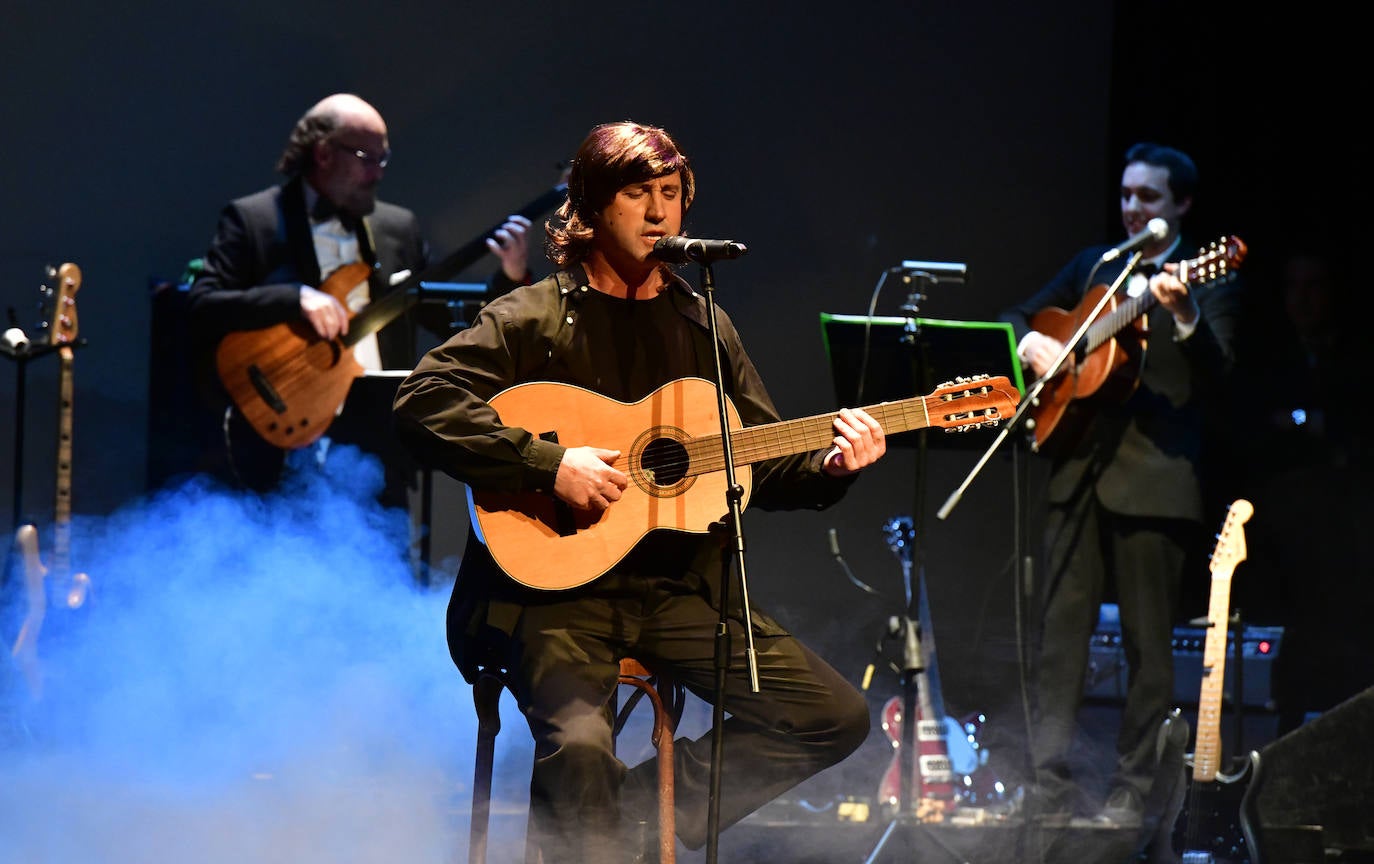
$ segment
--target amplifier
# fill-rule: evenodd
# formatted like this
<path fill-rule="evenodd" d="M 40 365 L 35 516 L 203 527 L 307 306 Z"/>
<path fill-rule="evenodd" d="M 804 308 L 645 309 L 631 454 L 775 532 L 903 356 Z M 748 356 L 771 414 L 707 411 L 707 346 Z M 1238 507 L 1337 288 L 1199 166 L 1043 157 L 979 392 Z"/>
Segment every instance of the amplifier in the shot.
<path fill-rule="evenodd" d="M 1090 638 L 1090 654 L 1085 686 L 1085 697 L 1098 700 L 1125 701 L 1128 670 L 1122 647 L 1118 611 L 1115 604 L 1103 604 L 1098 626 Z M 1273 668 L 1281 649 L 1284 628 L 1271 626 L 1246 626 L 1243 631 L 1240 668 L 1243 692 L 1243 705 L 1273 711 L 1277 708 L 1273 695 Z M 1182 625 L 1174 627 L 1172 642 L 1174 661 L 1174 701 L 1180 705 L 1196 705 L 1200 695 L 1206 628 Z M 1233 704 L 1236 672 L 1235 633 L 1229 630 L 1223 690 L 1224 704 Z"/>

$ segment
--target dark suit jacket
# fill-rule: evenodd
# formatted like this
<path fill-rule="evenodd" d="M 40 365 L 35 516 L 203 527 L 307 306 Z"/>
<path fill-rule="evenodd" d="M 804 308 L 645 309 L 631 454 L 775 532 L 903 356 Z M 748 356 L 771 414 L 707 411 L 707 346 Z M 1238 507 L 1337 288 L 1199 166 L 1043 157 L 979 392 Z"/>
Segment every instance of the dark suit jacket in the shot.
<path fill-rule="evenodd" d="M 300 319 L 299 285 L 320 286 L 321 277 L 306 211 L 304 181 L 300 177 L 232 201 L 222 211 L 214 239 L 204 258 L 204 269 L 191 287 L 188 298 L 192 330 L 203 353 L 211 354 L 222 335 L 235 330 L 255 329 Z M 429 264 L 429 249 L 412 210 L 379 201 L 374 212 L 366 218 L 359 230 L 361 255 L 374 266 L 371 291 L 374 300 L 389 291 L 391 275 L 407 269 L 418 274 Z M 415 361 L 414 323 L 407 312 L 377 333 L 383 366 L 410 369 Z"/>
<path fill-rule="evenodd" d="M 1051 503 L 1064 503 L 1091 489 L 1106 508 L 1126 515 L 1182 518 L 1201 522 L 1204 518 L 1200 471 L 1204 419 L 1209 399 L 1225 381 L 1234 362 L 1233 342 L 1240 311 L 1240 282 L 1234 279 L 1192 286 L 1201 312 L 1197 328 L 1186 340 L 1177 340 L 1172 315 L 1156 303 L 1148 311 L 1148 333 L 1143 366 L 1137 386 L 1124 402 L 1092 397 L 1074 402 L 1070 410 L 1085 412 L 1082 438 L 1074 447 L 1048 448 L 1053 462 L 1046 495 Z M 1092 269 L 1108 246 L 1085 248 L 1035 295 L 1000 314 L 1001 319 L 1012 323 L 1018 342 L 1030 329 L 1029 318 L 1046 307 L 1075 310 L 1091 285 L 1110 285 L 1124 268 L 1124 259 L 1106 264 L 1093 275 Z M 1197 248 L 1184 240 L 1170 261 L 1193 257 Z"/>

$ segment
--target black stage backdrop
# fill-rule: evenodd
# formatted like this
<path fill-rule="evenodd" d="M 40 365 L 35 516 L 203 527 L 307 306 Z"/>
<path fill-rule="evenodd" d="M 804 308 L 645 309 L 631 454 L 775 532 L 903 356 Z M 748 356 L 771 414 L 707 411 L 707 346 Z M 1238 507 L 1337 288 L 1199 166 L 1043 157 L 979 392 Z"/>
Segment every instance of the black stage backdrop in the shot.
<path fill-rule="evenodd" d="M 700 190 L 688 229 L 747 243 L 748 256 L 715 266 L 718 300 L 735 318 L 785 418 L 836 408 L 819 322 L 821 312 L 864 314 L 884 271 L 907 258 L 967 263 L 967 284 L 935 286 L 919 304 L 922 317 L 981 321 L 1037 287 L 1081 246 L 1120 235 L 1115 190 L 1123 149 L 1142 137 L 1174 143 L 1197 156 L 1205 181 L 1194 233 L 1243 235 L 1256 304 L 1270 303 L 1286 231 L 1358 238 L 1370 185 L 1349 111 L 1331 110 L 1358 82 L 1343 69 L 1349 23 L 1287 9 L 1288 19 L 1250 20 L 1246 12 L 1174 2 L 1074 3 L 1052 9 L 1007 2 L 971 5 L 879 1 L 858 6 L 694 3 L 675 8 L 610 2 L 517 4 L 371 3 L 103 4 L 65 1 L 17 6 L 0 34 L 7 144 L 0 168 L 6 206 L 0 241 L 0 301 L 32 332 L 43 265 L 71 261 L 83 268 L 75 371 L 73 509 L 82 525 L 137 511 L 147 499 L 150 450 L 173 445 L 148 434 L 151 351 L 151 284 L 176 277 L 205 247 L 224 201 L 276 181 L 272 167 L 294 120 L 330 91 L 356 91 L 383 111 L 396 153 L 382 196 L 415 208 L 441 256 L 547 189 L 592 124 L 626 118 L 667 126 L 696 163 Z M 932 435 L 924 483 L 916 482 L 915 447 L 900 448 L 828 514 L 746 514 L 750 599 L 788 623 L 856 682 L 882 639 L 888 616 L 903 613 L 901 569 L 882 535 L 889 517 L 924 511 L 919 528 L 948 713 L 988 712 L 1001 770 L 1015 776 L 1021 707 L 1017 671 L 1015 470 L 1009 446 L 993 456 L 946 521 L 934 517 L 982 451 L 946 448 Z M 57 365 L 47 357 L 27 365 L 22 477 L 12 471 L 16 424 L 0 422 L 0 488 L 22 482 L 22 514 L 0 500 L 2 524 L 52 519 Z M 871 746 L 818 782 L 818 794 L 871 795 L 890 752 L 876 728 Z M 435 492 L 434 563 L 449 568 L 468 527 L 461 489 L 440 478 Z M 1230 465 L 1212 494 L 1219 527 L 1227 502 L 1251 487 L 1250 466 Z M 852 572 L 886 596 L 861 593 L 831 558 L 826 534 L 833 527 Z M 876 300 L 877 314 L 897 316 L 909 288 L 888 278 Z M 875 713 L 899 689 L 896 675 L 881 663 L 871 689 Z M 0 399 L 17 418 L 17 368 L 0 369 Z M 95 572 L 106 550 L 89 544 L 77 564 Z M 454 676 L 456 722 L 466 722 L 466 701 Z M 159 568 L 149 566 L 142 589 L 158 591 Z M 462 278 L 483 280 L 493 262 L 483 261 Z M 415 624 L 438 637 L 437 617 Z M 1272 527 L 1302 536 L 1302 524 Z M 1040 465 L 1027 458 L 1033 488 Z"/>

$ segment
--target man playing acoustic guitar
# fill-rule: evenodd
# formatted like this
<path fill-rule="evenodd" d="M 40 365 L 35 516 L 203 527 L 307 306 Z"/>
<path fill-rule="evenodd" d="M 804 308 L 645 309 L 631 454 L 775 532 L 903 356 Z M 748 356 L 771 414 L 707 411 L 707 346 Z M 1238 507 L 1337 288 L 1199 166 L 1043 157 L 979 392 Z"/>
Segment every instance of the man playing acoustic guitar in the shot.
<path fill-rule="evenodd" d="M 1140 142 L 1127 150 L 1119 189 L 1122 222 L 1129 239 L 1119 247 L 1092 246 L 1080 252 L 1036 294 L 1001 315 L 1016 329 L 1020 362 L 1036 376 L 1044 376 L 1086 318 L 1095 324 L 1032 409 L 1037 450 L 1052 459 L 1047 487 L 1041 592 L 1035 712 L 1031 746 L 1035 775 L 1030 814 L 1047 825 L 1064 824 L 1072 814 L 1082 792 L 1070 768 L 1075 722 L 1083 697 L 1090 642 L 1104 599 L 1118 602 L 1129 683 L 1105 805 L 1094 818 L 1106 826 L 1140 827 L 1154 771 L 1156 737 L 1173 701 L 1172 629 L 1179 614 L 1179 594 L 1184 570 L 1201 560 L 1213 514 L 1205 513 L 1201 484 L 1204 409 L 1233 366 L 1232 342 L 1240 310 L 1239 285 L 1230 277 L 1245 248 L 1235 240 L 1211 255 L 1179 264 L 1196 249 L 1180 237 L 1181 223 L 1192 207 L 1199 175 L 1192 159 L 1174 148 Z M 1098 303 L 1138 250 L 1141 261 L 1104 307 Z"/>
<path fill-rule="evenodd" d="M 449 607 L 448 636 L 452 657 L 470 682 L 479 664 L 496 663 L 510 670 L 515 696 L 535 739 L 530 826 L 548 864 L 635 861 L 643 845 L 626 841 L 623 830 L 652 814 L 657 770 L 652 759 L 630 770 L 615 756 L 608 705 L 616 685 L 619 659 L 630 655 L 706 698 L 713 694 L 724 551 L 706 524 L 681 524 L 682 530 L 647 530 L 597 558 L 597 543 L 560 555 L 555 543 L 594 532 L 619 512 L 671 511 L 686 506 L 687 487 L 713 482 L 707 474 L 682 473 L 687 460 L 710 458 L 698 441 L 673 440 L 671 415 L 700 402 L 701 417 L 714 417 L 715 394 L 678 386 L 714 381 L 717 352 L 743 430 L 780 419 L 729 317 L 717 310 L 719 341 L 711 344 L 706 300 L 653 254 L 659 240 L 679 236 L 696 191 L 693 169 L 667 131 L 627 121 L 596 126 L 582 143 L 571 168 L 568 199 L 547 222 L 547 250 L 558 272 L 489 303 L 471 326 L 428 353 L 401 386 L 396 401 L 398 429 L 421 459 L 461 481 L 493 511 L 516 512 L 520 506 L 560 515 L 533 572 L 504 573 L 492 551 L 505 538 L 471 531 Z M 869 710 L 860 691 L 775 621 L 751 609 L 761 689 L 752 692 L 737 592 L 728 592 L 732 614 L 718 825 L 727 827 L 803 780 L 845 758 L 865 741 L 870 727 Z M 826 419 L 808 450 L 739 466 L 738 483 L 752 482 L 751 506 L 767 509 L 824 508 L 839 500 L 861 470 L 886 453 L 884 428 L 865 411 L 845 409 Z M 712 734 L 675 746 L 677 836 L 691 849 L 707 843 Z M 663 453 L 634 453 L 640 438 L 616 436 L 614 404 L 631 413 L 640 401 L 660 406 L 645 431 L 663 434 Z M 535 386 L 548 396 L 526 404 L 524 423 L 499 403 Z M 585 438 L 565 430 L 588 425 L 600 410 L 607 432 Z M 729 512 L 724 493 L 707 503 L 712 522 Z M 541 590 L 566 580 L 567 590 Z"/>

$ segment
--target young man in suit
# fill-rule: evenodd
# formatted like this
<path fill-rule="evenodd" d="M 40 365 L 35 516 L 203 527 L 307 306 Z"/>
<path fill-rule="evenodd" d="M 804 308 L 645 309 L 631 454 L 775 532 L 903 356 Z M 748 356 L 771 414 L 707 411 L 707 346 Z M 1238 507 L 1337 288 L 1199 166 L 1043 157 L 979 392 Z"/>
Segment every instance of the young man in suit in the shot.
<path fill-rule="evenodd" d="M 1045 824 L 1065 824 L 1083 801 L 1070 764 L 1076 717 L 1082 704 L 1090 641 L 1104 600 L 1114 597 L 1118 604 L 1129 683 L 1105 804 L 1093 817 L 1101 825 L 1139 828 L 1154 775 L 1156 736 L 1173 702 L 1172 630 L 1179 614 L 1179 594 L 1184 571 L 1203 551 L 1212 514 L 1205 513 L 1201 483 L 1204 407 L 1233 367 L 1233 340 L 1240 309 L 1239 284 L 1233 280 L 1199 286 L 1181 281 L 1177 263 L 1198 253 L 1181 235 L 1182 221 L 1192 207 L 1199 174 L 1192 159 L 1177 149 L 1146 142 L 1128 148 L 1120 185 L 1120 215 L 1128 238 L 1152 237 L 1140 246 L 1141 261 L 1118 290 L 1117 300 L 1153 294 L 1143 337 L 1130 327 L 1118 337 L 1123 346 L 1142 338 L 1143 362 L 1133 389 L 1104 385 L 1094 394 L 1074 400 L 1039 449 L 1052 460 L 1047 485 L 1040 621 L 1031 748 L 1035 773 L 1030 815 Z M 1073 332 L 1042 332 L 1031 325 L 1038 313 L 1051 308 L 1089 313 L 1096 305 L 1085 295 L 1096 285 L 1113 285 L 1132 256 L 1099 244 L 1082 250 L 1035 295 L 1001 314 L 1015 329 L 1020 360 L 1035 379 L 1046 374 Z M 1149 232 L 1156 219 L 1168 227 L 1158 235 Z"/>

